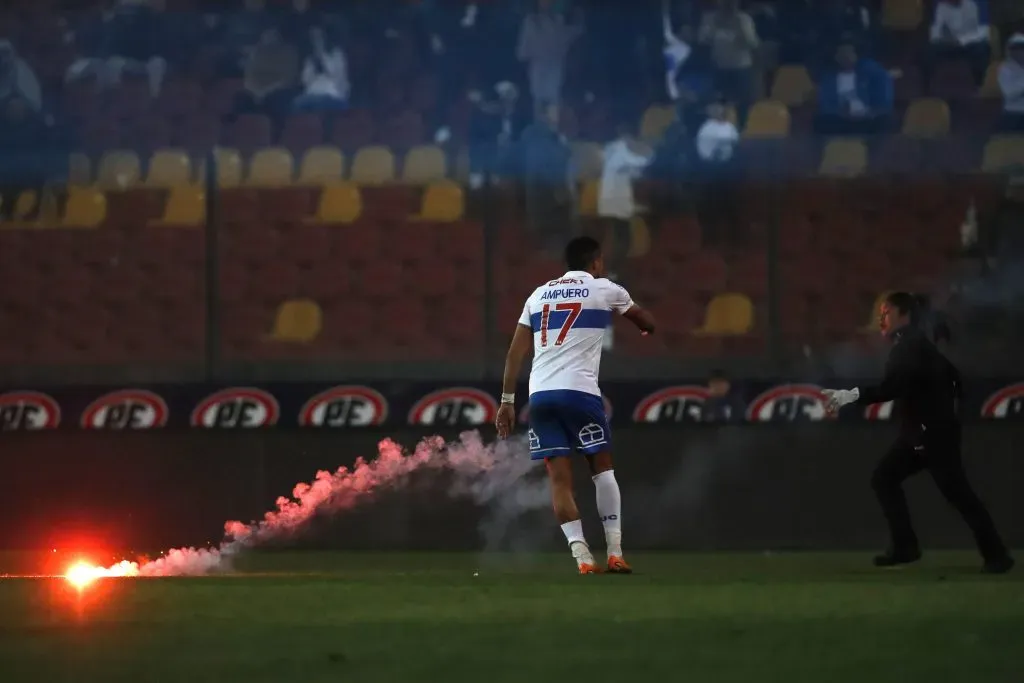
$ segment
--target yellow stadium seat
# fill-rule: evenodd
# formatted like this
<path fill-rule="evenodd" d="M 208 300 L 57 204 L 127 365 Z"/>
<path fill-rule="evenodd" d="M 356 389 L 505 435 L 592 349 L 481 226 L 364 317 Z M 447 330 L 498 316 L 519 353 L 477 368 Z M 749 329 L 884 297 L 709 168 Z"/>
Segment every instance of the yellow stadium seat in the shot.
<path fill-rule="evenodd" d="M 96 228 L 105 221 L 107 213 L 107 202 L 104 193 L 95 189 L 72 186 L 68 190 L 67 203 L 60 223 L 60 227 L 73 228 Z"/>
<path fill-rule="evenodd" d="M 573 162 L 577 171 L 577 178 L 581 180 L 587 180 L 600 178 L 603 168 L 603 150 L 599 144 L 591 142 L 577 142 L 572 145 Z"/>
<path fill-rule="evenodd" d="M 167 199 L 162 217 L 156 221 L 151 221 L 151 225 L 197 226 L 204 222 L 206 211 L 206 197 L 205 192 L 201 187 L 194 185 L 180 185 L 172 188 Z"/>
<path fill-rule="evenodd" d="M 993 62 L 988 66 L 983 84 L 978 93 L 980 97 L 987 98 L 1002 98 L 1002 92 L 998 80 L 999 71 L 1002 64 L 1001 62 Z"/>
<path fill-rule="evenodd" d="M 141 177 L 141 165 L 138 155 L 129 150 L 115 150 L 105 154 L 101 159 L 98 167 L 96 182 L 99 187 L 106 190 L 119 190 L 128 188 L 138 183 Z"/>
<path fill-rule="evenodd" d="M 433 145 L 420 145 L 410 149 L 406 155 L 403 166 L 402 179 L 405 183 L 416 184 L 426 184 L 446 178 L 446 160 L 444 152 L 438 147 Z"/>
<path fill-rule="evenodd" d="M 286 148 L 273 147 L 257 151 L 251 158 L 247 184 L 256 187 L 279 187 L 291 185 L 293 180 L 294 170 L 294 161 L 290 152 Z"/>
<path fill-rule="evenodd" d="M 675 120 L 675 109 L 669 105 L 651 105 L 644 113 L 641 120 L 640 131 L 640 137 L 649 142 L 655 142 L 661 139 L 664 133 L 667 129 Z"/>
<path fill-rule="evenodd" d="M 349 182 L 339 181 L 326 185 L 321 191 L 315 216 L 308 218 L 306 222 L 319 224 L 328 223 L 351 223 L 357 220 L 362 211 L 361 194 L 358 187 Z"/>
<path fill-rule="evenodd" d="M 344 155 L 337 147 L 319 146 L 308 150 L 303 158 L 299 174 L 299 184 L 308 185 L 322 185 L 339 181 L 343 178 L 344 168 Z"/>
<path fill-rule="evenodd" d="M 580 215 L 589 217 L 598 215 L 598 200 L 600 188 L 600 180 L 588 180 L 583 183 L 580 195 Z"/>
<path fill-rule="evenodd" d="M 387 183 L 395 180 L 395 160 L 392 153 L 388 148 L 381 146 L 373 146 L 360 149 L 356 154 L 352 164 L 350 179 L 357 184 L 376 185 Z"/>
<path fill-rule="evenodd" d="M 150 160 L 146 181 L 147 185 L 151 187 L 166 188 L 191 183 L 192 169 L 191 161 L 187 153 L 181 150 L 163 149 L 155 152 Z"/>
<path fill-rule="evenodd" d="M 861 175 L 868 166 L 868 153 L 865 145 L 860 139 L 835 139 L 829 141 L 824 150 L 819 170 L 820 174 L 836 177 L 855 177 Z"/>
<path fill-rule="evenodd" d="M 418 221 L 439 222 L 454 222 L 463 218 L 465 205 L 463 188 L 455 182 L 445 180 L 429 184 L 424 192 L 420 212 L 414 219 Z"/>
<path fill-rule="evenodd" d="M 794 65 L 784 65 L 777 68 L 771 92 L 771 99 L 791 107 L 799 106 L 808 102 L 815 92 L 815 86 L 808 71 L 804 66 Z"/>
<path fill-rule="evenodd" d="M 998 135 L 991 138 L 985 147 L 982 165 L 982 171 L 989 173 L 1000 173 L 1013 166 L 1024 165 L 1024 135 Z"/>
<path fill-rule="evenodd" d="M 216 148 L 214 153 L 217 169 L 217 186 L 224 188 L 234 188 L 242 185 L 243 175 L 243 166 L 240 154 L 237 150 L 226 148 Z M 201 164 L 197 180 L 204 184 L 207 177 L 207 165 L 205 161 Z"/>
<path fill-rule="evenodd" d="M 949 107 L 945 101 L 935 98 L 922 98 L 912 102 L 908 108 L 904 117 L 902 133 L 908 137 L 925 138 L 941 137 L 948 134 L 950 130 L 951 118 Z"/>
<path fill-rule="evenodd" d="M 83 186 L 89 186 L 92 182 L 92 168 L 90 160 L 86 155 L 79 153 L 72 153 L 69 157 L 69 184 Z"/>
<path fill-rule="evenodd" d="M 772 100 L 763 100 L 758 102 L 750 109 L 743 137 L 748 138 L 762 138 L 785 137 L 789 135 L 791 123 L 789 111 L 785 104 Z"/>
<path fill-rule="evenodd" d="M 747 296 L 737 293 L 728 293 L 715 296 L 709 303 L 705 313 L 704 324 L 693 333 L 698 336 L 737 336 L 749 333 L 754 328 L 754 313 L 753 304 Z"/>
<path fill-rule="evenodd" d="M 320 306 L 314 301 L 307 299 L 296 299 L 287 301 L 280 305 L 277 311 L 270 339 L 281 342 L 302 343 L 308 343 L 316 339 L 321 332 L 323 315 Z"/>
<path fill-rule="evenodd" d="M 919 27 L 923 19 L 923 11 L 922 0 L 883 0 L 882 26 L 886 29 L 898 31 L 912 31 Z"/>

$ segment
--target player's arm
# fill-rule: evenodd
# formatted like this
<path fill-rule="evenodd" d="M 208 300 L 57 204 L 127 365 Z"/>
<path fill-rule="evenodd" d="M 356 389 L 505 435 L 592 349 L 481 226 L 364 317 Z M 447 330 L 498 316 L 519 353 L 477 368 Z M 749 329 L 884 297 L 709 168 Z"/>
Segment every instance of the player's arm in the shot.
<path fill-rule="evenodd" d="M 533 345 L 533 333 L 530 315 L 529 306 L 526 306 L 518 323 L 507 353 L 503 377 L 501 404 L 495 422 L 499 438 L 505 439 L 512 431 L 515 420 L 515 391 L 524 358 Z"/>
<path fill-rule="evenodd" d="M 864 405 L 885 402 L 906 396 L 911 388 L 914 368 L 918 352 L 907 342 L 894 347 L 883 377 L 880 383 L 876 385 L 857 388 L 858 394 L 855 402 Z"/>
<path fill-rule="evenodd" d="M 634 324 L 644 335 L 654 333 L 656 326 L 653 315 L 648 311 L 635 303 L 625 288 L 617 284 L 608 281 L 606 292 L 606 301 L 609 308 L 613 311 L 620 314 Z"/>

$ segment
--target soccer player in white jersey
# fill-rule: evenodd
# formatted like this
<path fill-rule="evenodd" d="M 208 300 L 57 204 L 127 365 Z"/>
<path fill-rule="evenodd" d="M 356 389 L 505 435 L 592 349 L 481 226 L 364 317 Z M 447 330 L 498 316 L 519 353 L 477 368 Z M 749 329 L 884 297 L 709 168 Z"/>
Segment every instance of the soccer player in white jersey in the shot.
<path fill-rule="evenodd" d="M 551 485 L 554 511 L 582 575 L 599 571 L 584 535 L 572 485 L 572 453 L 582 454 L 586 457 L 595 486 L 597 507 L 603 523 L 607 547 L 607 572 L 631 574 L 631 568 L 623 559 L 621 543 L 621 501 L 610 452 L 610 431 L 598 377 L 605 329 L 610 325 L 612 313 L 624 315 L 646 335 L 654 332 L 655 324 L 652 315 L 635 304 L 625 289 L 605 278 L 601 244 L 589 237 L 578 237 L 569 243 L 564 253 L 569 272 L 537 288 L 527 301 L 506 357 L 501 404 L 495 423 L 500 439 L 511 434 L 515 420 L 515 389 L 523 359 L 532 345 L 534 352 L 529 384 L 529 443 L 532 460 L 545 460 Z"/>

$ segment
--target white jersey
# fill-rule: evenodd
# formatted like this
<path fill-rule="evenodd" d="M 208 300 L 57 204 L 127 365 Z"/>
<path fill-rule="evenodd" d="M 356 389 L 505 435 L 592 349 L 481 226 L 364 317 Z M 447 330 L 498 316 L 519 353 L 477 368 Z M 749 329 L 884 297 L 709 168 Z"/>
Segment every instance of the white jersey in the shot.
<path fill-rule="evenodd" d="M 587 272 L 571 271 L 559 278 L 548 282 L 537 288 L 527 300 L 519 324 L 532 328 L 534 336 L 534 354 L 530 376 L 529 389 L 530 395 L 543 391 L 570 390 L 601 396 L 598 379 L 605 330 L 611 323 L 612 312 L 623 315 L 634 303 L 624 288 L 604 278 L 595 278 Z"/>

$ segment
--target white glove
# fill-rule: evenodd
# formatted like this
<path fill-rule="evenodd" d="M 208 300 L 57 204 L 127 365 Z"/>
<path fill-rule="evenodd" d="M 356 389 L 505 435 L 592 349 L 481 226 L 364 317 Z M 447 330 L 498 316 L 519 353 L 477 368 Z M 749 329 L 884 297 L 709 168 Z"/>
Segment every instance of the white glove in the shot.
<path fill-rule="evenodd" d="M 822 392 L 826 399 L 826 412 L 831 413 L 838 411 L 841 407 L 854 402 L 859 399 L 859 389 L 855 388 L 851 390 L 841 390 L 823 389 Z"/>

